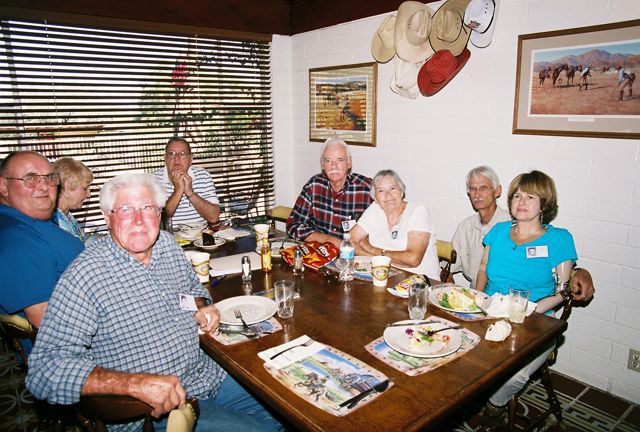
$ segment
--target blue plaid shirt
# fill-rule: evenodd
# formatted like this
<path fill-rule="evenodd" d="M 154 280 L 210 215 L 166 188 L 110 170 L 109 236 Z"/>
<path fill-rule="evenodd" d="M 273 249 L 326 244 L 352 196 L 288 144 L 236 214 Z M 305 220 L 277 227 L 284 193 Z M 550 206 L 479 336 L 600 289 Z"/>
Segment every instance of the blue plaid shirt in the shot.
<path fill-rule="evenodd" d="M 303 240 L 315 231 L 340 237 L 343 233 L 342 222 L 348 220 L 357 220 L 372 202 L 370 194 L 371 179 L 356 173 L 349 173 L 346 178 L 345 183 L 341 191 L 337 192 L 333 191 L 329 179 L 322 173 L 314 176 L 305 184 L 293 208 L 286 227 L 288 235 L 294 238 Z"/>
<path fill-rule="evenodd" d="M 150 265 L 146 266 L 113 242 L 110 236 L 97 241 L 78 256 L 62 275 L 51 298 L 30 359 L 26 385 L 36 398 L 59 404 L 71 404 L 79 400 L 81 390 L 90 372 L 97 366 L 116 371 L 176 375 L 190 397 L 205 398 L 214 396 L 227 373 L 200 349 L 196 322 L 191 311 L 182 311 L 179 304 L 179 294 L 210 298 L 193 271 L 184 254 L 169 233 L 162 231 L 153 249 Z M 135 430 L 140 427 L 141 421 L 110 428 L 110 430 Z"/>

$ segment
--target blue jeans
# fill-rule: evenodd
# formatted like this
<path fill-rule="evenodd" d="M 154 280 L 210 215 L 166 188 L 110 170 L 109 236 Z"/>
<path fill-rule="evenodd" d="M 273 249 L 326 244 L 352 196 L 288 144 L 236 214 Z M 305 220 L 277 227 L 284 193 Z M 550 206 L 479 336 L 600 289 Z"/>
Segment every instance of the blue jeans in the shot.
<path fill-rule="evenodd" d="M 228 374 L 223 381 L 219 390 L 215 397 L 208 399 L 199 399 L 200 414 L 195 427 L 196 432 L 221 431 L 266 432 L 275 431 L 283 431 L 284 427 L 254 398 Z M 160 421 L 154 424 L 154 430 L 157 432 L 166 430 L 166 416 Z"/>

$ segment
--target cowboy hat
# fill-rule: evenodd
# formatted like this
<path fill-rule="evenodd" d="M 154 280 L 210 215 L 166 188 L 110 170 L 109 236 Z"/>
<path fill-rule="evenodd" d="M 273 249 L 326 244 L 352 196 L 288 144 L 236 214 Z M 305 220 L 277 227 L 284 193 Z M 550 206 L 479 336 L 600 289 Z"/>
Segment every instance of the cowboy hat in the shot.
<path fill-rule="evenodd" d="M 419 90 L 417 82 L 418 73 L 424 62 L 424 61 L 416 63 L 407 62 L 398 57 L 395 57 L 394 72 L 391 80 L 390 87 L 392 91 L 406 98 L 415 99 L 419 94 Z"/>
<path fill-rule="evenodd" d="M 423 96 L 432 96 L 444 87 L 447 83 L 453 79 L 466 63 L 470 57 L 470 52 L 466 47 L 459 56 L 454 56 L 449 50 L 441 50 L 437 52 L 423 65 L 418 74 L 417 80 L 420 91 Z"/>
<path fill-rule="evenodd" d="M 473 45 L 479 48 L 484 48 L 491 44 L 496 25 L 497 16 L 500 0 L 471 0 L 465 11 L 464 18 L 464 23 L 473 30 L 470 40 Z"/>
<path fill-rule="evenodd" d="M 436 12 L 433 16 L 432 23 L 432 28 L 429 37 L 429 41 L 434 52 L 442 50 L 449 50 L 455 56 L 460 55 L 465 48 L 471 34 L 471 29 L 464 24 L 463 17 L 466 8 L 470 0 L 447 0 Z"/>
<path fill-rule="evenodd" d="M 376 61 L 380 63 L 385 63 L 391 60 L 395 54 L 394 37 L 394 32 L 396 20 L 396 16 L 387 16 L 373 36 L 371 44 L 371 52 Z"/>
<path fill-rule="evenodd" d="M 434 52 L 431 47 L 429 41 L 429 35 L 431 27 L 431 19 L 433 15 L 433 11 L 425 4 L 415 1 L 405 1 L 400 6 L 397 13 L 394 36 L 395 36 L 395 49 L 399 57 L 408 62 L 417 63 L 425 60 L 431 56 Z"/>

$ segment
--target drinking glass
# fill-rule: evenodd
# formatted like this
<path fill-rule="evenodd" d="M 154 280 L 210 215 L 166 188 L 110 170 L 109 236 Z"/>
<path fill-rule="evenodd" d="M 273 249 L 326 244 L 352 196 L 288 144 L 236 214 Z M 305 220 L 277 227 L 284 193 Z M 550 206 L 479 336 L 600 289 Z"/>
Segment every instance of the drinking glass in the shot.
<path fill-rule="evenodd" d="M 530 291 L 527 289 L 513 288 L 513 287 L 509 289 L 509 299 L 508 310 L 509 320 L 514 323 L 522 323 L 525 319 Z"/>
<path fill-rule="evenodd" d="M 274 283 L 275 298 L 278 308 L 278 317 L 285 319 L 293 317 L 294 307 L 294 303 L 295 283 L 291 280 L 279 280 Z"/>
<path fill-rule="evenodd" d="M 409 317 L 413 320 L 423 320 L 426 313 L 428 300 L 429 288 L 426 284 L 421 283 L 417 283 L 410 286 L 409 290 L 408 305 Z"/>

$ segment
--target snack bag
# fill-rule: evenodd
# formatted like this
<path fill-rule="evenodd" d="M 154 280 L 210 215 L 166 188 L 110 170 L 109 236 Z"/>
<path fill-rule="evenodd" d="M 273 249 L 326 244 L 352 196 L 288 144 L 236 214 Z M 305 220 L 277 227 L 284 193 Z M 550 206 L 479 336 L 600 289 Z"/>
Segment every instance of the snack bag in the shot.
<path fill-rule="evenodd" d="M 307 267 L 315 271 L 327 264 L 337 257 L 340 254 L 338 248 L 330 242 L 321 243 L 313 241 L 311 242 L 307 242 L 281 250 L 280 253 L 285 262 L 293 267 L 295 250 L 298 249 L 303 253 L 303 264 Z"/>
<path fill-rule="evenodd" d="M 409 288 L 413 285 L 417 283 L 425 283 L 424 277 L 420 275 L 415 274 L 410 277 L 399 282 L 394 287 L 397 292 L 402 294 L 406 293 L 408 297 Z"/>

